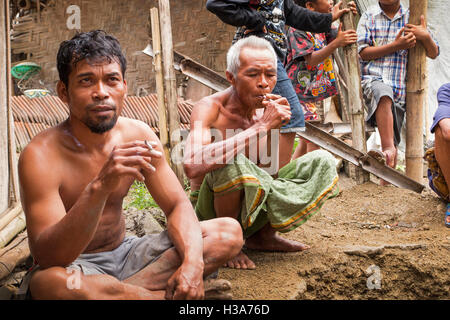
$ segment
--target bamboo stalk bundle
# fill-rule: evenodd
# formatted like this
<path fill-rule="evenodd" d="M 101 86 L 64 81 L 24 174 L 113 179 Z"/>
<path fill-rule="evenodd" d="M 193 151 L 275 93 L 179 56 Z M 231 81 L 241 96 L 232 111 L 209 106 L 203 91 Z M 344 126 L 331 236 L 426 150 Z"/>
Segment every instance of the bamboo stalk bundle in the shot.
<path fill-rule="evenodd" d="M 0 231 L 0 248 L 2 248 L 6 246 L 18 233 L 25 229 L 26 225 L 25 214 L 22 212 L 7 225 L 4 229 Z"/>
<path fill-rule="evenodd" d="M 25 232 L 14 239 L 12 243 L 5 248 L 0 251 L 0 280 L 8 276 L 14 269 L 18 265 L 24 262 L 30 255 L 30 250 L 29 250 L 27 233 Z"/>

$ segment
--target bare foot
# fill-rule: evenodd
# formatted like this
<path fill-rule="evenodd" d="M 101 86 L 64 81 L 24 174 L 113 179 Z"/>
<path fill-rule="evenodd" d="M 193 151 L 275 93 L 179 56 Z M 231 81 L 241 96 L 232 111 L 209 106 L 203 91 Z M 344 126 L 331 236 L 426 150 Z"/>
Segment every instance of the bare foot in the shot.
<path fill-rule="evenodd" d="M 208 300 L 230 300 L 232 299 L 232 295 L 230 291 L 231 289 L 231 283 L 228 281 L 224 279 L 208 279 L 204 281 L 205 295 L 205 299 Z"/>
<path fill-rule="evenodd" d="M 297 241 L 286 239 L 282 237 L 268 224 L 259 231 L 254 235 L 247 239 L 246 238 L 245 246 L 250 249 L 268 251 L 272 251 L 293 252 L 302 251 L 310 249 L 310 246 L 301 243 Z"/>
<path fill-rule="evenodd" d="M 395 169 L 397 160 L 397 150 L 395 147 L 392 149 L 387 149 L 383 150 L 383 153 L 385 157 L 386 165 L 394 169 Z M 382 179 L 381 178 L 380 183 L 381 186 L 385 186 L 390 185 L 390 183 Z"/>
<path fill-rule="evenodd" d="M 225 264 L 224 263 L 224 267 L 234 268 L 235 269 L 250 269 L 252 270 L 256 268 L 256 266 L 253 261 L 249 259 L 247 255 L 241 251 L 240 250 L 239 254 Z"/>

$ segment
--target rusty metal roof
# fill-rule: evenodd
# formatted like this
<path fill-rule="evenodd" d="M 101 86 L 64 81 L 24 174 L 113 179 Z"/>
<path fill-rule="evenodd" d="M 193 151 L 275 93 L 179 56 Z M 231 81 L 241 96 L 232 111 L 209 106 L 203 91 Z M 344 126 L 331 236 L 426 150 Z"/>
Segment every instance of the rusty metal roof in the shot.
<path fill-rule="evenodd" d="M 48 128 L 54 126 L 67 119 L 69 115 L 68 106 L 64 103 L 56 96 L 49 96 L 31 99 L 25 96 L 13 96 L 11 101 L 15 127 L 16 146 L 18 150 L 22 150 L 36 134 Z M 127 97 L 121 116 L 140 120 L 146 123 L 153 129 L 155 133 L 159 134 L 158 121 L 158 103 L 156 94 L 152 94 L 144 97 L 131 96 Z M 180 99 L 178 103 L 178 107 L 180 119 L 180 125 L 181 129 L 189 129 L 190 119 L 190 115 L 192 111 L 193 105 L 190 101 L 185 101 Z"/>

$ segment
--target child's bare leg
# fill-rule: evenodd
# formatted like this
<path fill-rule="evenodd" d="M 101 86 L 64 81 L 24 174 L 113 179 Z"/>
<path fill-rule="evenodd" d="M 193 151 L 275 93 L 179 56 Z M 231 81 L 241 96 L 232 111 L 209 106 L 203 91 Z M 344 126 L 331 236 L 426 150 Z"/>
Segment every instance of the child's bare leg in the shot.
<path fill-rule="evenodd" d="M 307 140 L 307 153 L 317 150 L 321 149 L 320 148 L 319 146 Z"/>
<path fill-rule="evenodd" d="M 304 155 L 308 152 L 307 149 L 307 142 L 309 142 L 305 139 L 300 137 L 299 140 L 299 142 L 296 148 L 292 157 L 292 160 L 296 159 Z"/>
<path fill-rule="evenodd" d="M 292 152 L 294 144 L 296 133 L 294 132 L 290 132 L 288 133 L 281 133 L 279 136 L 279 167 L 277 168 L 281 168 L 288 164 L 291 160 L 292 156 Z"/>
<path fill-rule="evenodd" d="M 386 165 L 395 169 L 397 157 L 397 149 L 394 142 L 394 121 L 392 111 L 392 100 L 388 96 L 384 96 L 380 99 L 375 115 L 377 124 L 380 135 L 381 140 L 381 144 L 382 150 L 385 155 L 386 159 Z M 382 180 L 381 183 L 383 185 L 389 184 Z"/>

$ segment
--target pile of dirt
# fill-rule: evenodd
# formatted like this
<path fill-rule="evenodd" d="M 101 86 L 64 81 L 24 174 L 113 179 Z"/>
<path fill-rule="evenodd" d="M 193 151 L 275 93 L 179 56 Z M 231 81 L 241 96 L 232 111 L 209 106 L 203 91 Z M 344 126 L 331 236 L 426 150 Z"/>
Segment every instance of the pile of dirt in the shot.
<path fill-rule="evenodd" d="M 257 265 L 257 270 L 244 270 L 220 269 L 219 277 L 230 280 L 233 286 L 233 295 L 235 299 L 374 299 L 450 299 L 450 271 L 449 267 L 450 231 L 443 223 L 445 206 L 428 188 L 419 194 L 392 186 L 383 187 L 371 182 L 358 186 L 350 179 L 343 175 L 340 180 L 341 193 L 337 197 L 326 202 L 321 211 L 302 226 L 282 236 L 309 244 L 312 248 L 305 252 L 291 253 L 245 251 Z"/>

